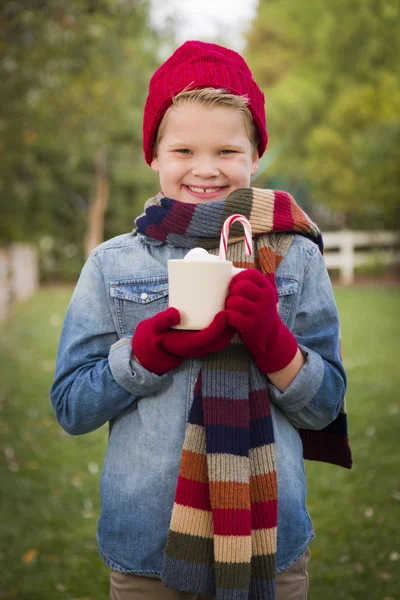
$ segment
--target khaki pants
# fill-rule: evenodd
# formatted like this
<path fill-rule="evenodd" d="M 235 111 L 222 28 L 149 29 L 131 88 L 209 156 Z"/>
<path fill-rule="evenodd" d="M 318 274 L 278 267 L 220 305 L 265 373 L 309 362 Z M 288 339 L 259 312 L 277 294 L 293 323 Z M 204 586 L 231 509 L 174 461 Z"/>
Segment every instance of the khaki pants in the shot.
<path fill-rule="evenodd" d="M 110 582 L 110 600 L 212 600 L 216 597 L 187 593 L 176 590 L 165 588 L 159 579 L 132 575 L 121 573 L 117 571 L 111 571 Z M 308 547 L 305 552 L 298 562 L 288 569 L 278 574 L 276 578 L 276 600 L 307 600 L 308 580 L 307 565 L 312 555 Z"/>

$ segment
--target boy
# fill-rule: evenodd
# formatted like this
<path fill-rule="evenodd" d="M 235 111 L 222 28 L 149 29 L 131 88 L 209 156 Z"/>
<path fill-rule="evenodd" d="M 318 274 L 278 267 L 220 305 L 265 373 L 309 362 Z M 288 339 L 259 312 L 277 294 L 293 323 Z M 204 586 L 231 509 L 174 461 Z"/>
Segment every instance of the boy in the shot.
<path fill-rule="evenodd" d="M 60 424 L 71 434 L 87 433 L 110 421 L 109 442 L 101 479 L 101 512 L 98 529 L 99 552 L 111 571 L 111 600 L 220 598 L 225 599 L 298 599 L 307 597 L 309 548 L 314 532 L 306 508 L 306 486 L 303 456 L 349 466 L 351 462 L 346 436 L 342 434 L 346 377 L 339 355 L 339 321 L 331 287 L 320 251 L 322 247 L 319 231 L 287 193 L 248 188 L 267 143 L 264 97 L 239 54 L 214 44 L 187 41 L 160 67 L 151 80 L 144 116 L 143 138 L 146 161 L 159 176 L 162 193 L 147 202 L 145 213 L 136 220 L 137 230 L 108 241 L 94 250 L 84 267 L 69 307 L 61 337 L 52 400 Z M 168 308 L 167 259 L 183 258 L 190 247 L 202 246 L 216 253 L 223 221 L 236 212 L 249 217 L 253 229 L 255 257 L 245 257 L 240 230 L 233 227 L 227 258 L 246 270 L 233 278 L 224 310 L 218 313 L 209 327 L 199 332 L 175 330 L 181 316 L 175 308 Z"/>

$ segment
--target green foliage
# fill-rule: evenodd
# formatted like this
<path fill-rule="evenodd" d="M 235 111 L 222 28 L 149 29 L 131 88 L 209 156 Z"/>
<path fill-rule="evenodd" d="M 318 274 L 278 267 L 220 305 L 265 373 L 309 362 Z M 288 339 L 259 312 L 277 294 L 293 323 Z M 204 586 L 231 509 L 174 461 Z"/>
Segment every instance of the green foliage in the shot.
<path fill-rule="evenodd" d="M 72 437 L 64 433 L 56 422 L 48 395 L 55 368 L 55 354 L 63 318 L 72 288 L 42 289 L 34 298 L 19 306 L 12 320 L 0 328 L 0 441 L 3 451 L 0 456 L 2 491 L 0 502 L 2 525 L 0 532 L 0 588 L 2 598 L 24 600 L 87 599 L 106 600 L 108 596 L 108 570 L 98 556 L 95 537 L 99 503 L 99 476 L 107 441 L 106 426 L 88 435 Z M 380 600 L 398 597 L 400 552 L 398 544 L 400 537 L 399 503 L 400 499 L 398 440 L 400 410 L 399 397 L 398 340 L 400 335 L 398 313 L 399 289 L 378 286 L 365 288 L 335 288 L 341 320 L 344 360 L 349 378 L 347 404 L 354 467 L 351 471 L 320 463 L 307 463 L 308 505 L 317 535 L 311 545 L 312 557 L 310 565 L 310 600 Z"/>
<path fill-rule="evenodd" d="M 274 178 L 283 178 L 291 189 L 300 180 L 307 180 L 310 200 L 315 203 L 323 203 L 331 209 L 343 213 L 346 225 L 376 228 L 382 226 L 394 227 L 400 223 L 400 204 L 398 192 L 400 181 L 400 41 L 398 33 L 399 6 L 395 0 L 340 0 L 334 3 L 298 0 L 260 0 L 258 14 L 249 33 L 247 56 L 255 75 L 266 95 L 271 148 L 280 143 L 281 152 L 267 173 L 262 174 L 254 184 L 262 185 Z"/>
<path fill-rule="evenodd" d="M 149 27 L 148 2 L 139 0 L 62 0 L 55 3 L 48 0 L 37 0 L 29 3 L 13 1 L 3 3 L 1 19 L 0 74 L 3 82 L 0 112 L 0 151 L 3 157 L 0 166 L 0 239 L 6 242 L 18 239 L 35 240 L 48 236 L 54 240 L 52 253 L 53 269 L 49 274 L 71 270 L 71 257 L 64 256 L 63 249 L 68 243 L 77 246 L 76 262 L 71 271 L 76 274 L 82 259 L 82 243 L 85 231 L 89 200 L 94 188 L 94 163 L 97 152 L 102 148 L 107 152 L 111 169 L 111 187 L 109 211 L 106 218 L 106 238 L 129 230 L 145 199 L 153 192 L 156 179 L 144 162 L 141 147 L 142 114 L 149 79 L 158 64 L 157 55 L 161 38 Z"/>

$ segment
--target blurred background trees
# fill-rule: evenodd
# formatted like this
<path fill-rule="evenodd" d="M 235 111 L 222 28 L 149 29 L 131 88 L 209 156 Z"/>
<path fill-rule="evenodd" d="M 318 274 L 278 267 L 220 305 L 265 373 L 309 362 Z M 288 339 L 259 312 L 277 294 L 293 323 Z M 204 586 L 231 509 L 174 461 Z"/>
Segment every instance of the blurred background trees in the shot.
<path fill-rule="evenodd" d="M 0 108 L 1 145 L 0 178 L 0 237 L 3 241 L 24 240 L 39 240 L 45 255 L 48 275 L 75 276 L 83 260 L 84 248 L 89 236 L 99 243 L 95 220 L 101 227 L 102 209 L 106 207 L 109 188 L 113 199 L 108 204 L 104 234 L 106 238 L 132 229 L 134 217 L 152 192 L 151 171 L 144 166 L 141 144 L 142 111 L 147 93 L 148 80 L 158 64 L 157 54 L 161 38 L 150 28 L 147 3 L 137 0 L 35 0 L 29 3 L 13 1 L 3 3 L 1 26 L 1 58 L 2 102 Z"/>
<path fill-rule="evenodd" d="M 104 211 L 104 239 L 130 230 L 146 199 L 157 191 L 157 179 L 144 162 L 141 143 L 143 110 L 149 80 L 160 61 L 178 45 L 168 30 L 153 27 L 150 15 L 150 0 L 2 0 L 0 18 L 0 67 L 1 87 L 0 124 L 0 244 L 18 240 L 38 242 L 42 252 L 43 278 L 75 278 L 81 268 L 86 246 L 98 243 L 102 237 Z M 397 0 L 341 0 L 328 4 L 313 0 L 259 0 L 256 16 L 246 36 L 245 56 L 267 98 L 267 122 L 271 141 L 254 185 L 288 189 L 324 229 L 345 226 L 356 228 L 397 228 L 400 220 L 399 184 L 400 176 L 400 65 L 399 6 Z"/>
<path fill-rule="evenodd" d="M 270 167 L 263 172 L 256 185 L 266 185 L 275 182 L 293 192 L 312 211 L 326 216 L 327 223 L 358 228 L 398 227 L 400 220 L 400 66 L 399 5 L 397 0 L 340 0 L 329 4 L 314 0 L 260 0 L 257 16 L 248 35 L 247 57 L 252 67 L 255 78 L 264 90 L 267 100 L 267 121 L 270 137 L 271 155 L 263 162 Z"/>

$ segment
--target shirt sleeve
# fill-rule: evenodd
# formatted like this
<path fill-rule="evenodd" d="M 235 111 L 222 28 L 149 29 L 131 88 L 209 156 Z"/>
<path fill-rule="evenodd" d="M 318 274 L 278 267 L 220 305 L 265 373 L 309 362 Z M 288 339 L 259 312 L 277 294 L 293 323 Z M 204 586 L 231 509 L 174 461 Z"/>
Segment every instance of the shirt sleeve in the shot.
<path fill-rule="evenodd" d="M 305 358 L 305 363 L 288 388 L 283 393 L 270 382 L 267 383 L 270 397 L 286 415 L 288 419 L 295 427 L 318 430 L 322 429 L 334 420 L 338 414 L 344 398 L 347 384 L 347 378 L 341 359 L 339 317 L 329 276 L 323 259 L 317 248 L 306 268 L 296 314 L 292 331 Z"/>
<path fill-rule="evenodd" d="M 50 391 L 50 396 L 58 421 L 65 431 L 74 435 L 86 433 L 95 430 L 127 409 L 137 397 L 149 395 L 155 392 L 169 380 L 170 374 L 159 376 L 148 371 L 131 358 L 131 335 L 119 340 L 113 320 L 104 279 L 100 266 L 95 256 L 91 255 L 83 269 L 68 308 L 61 335 L 58 352 L 55 379 Z"/>

